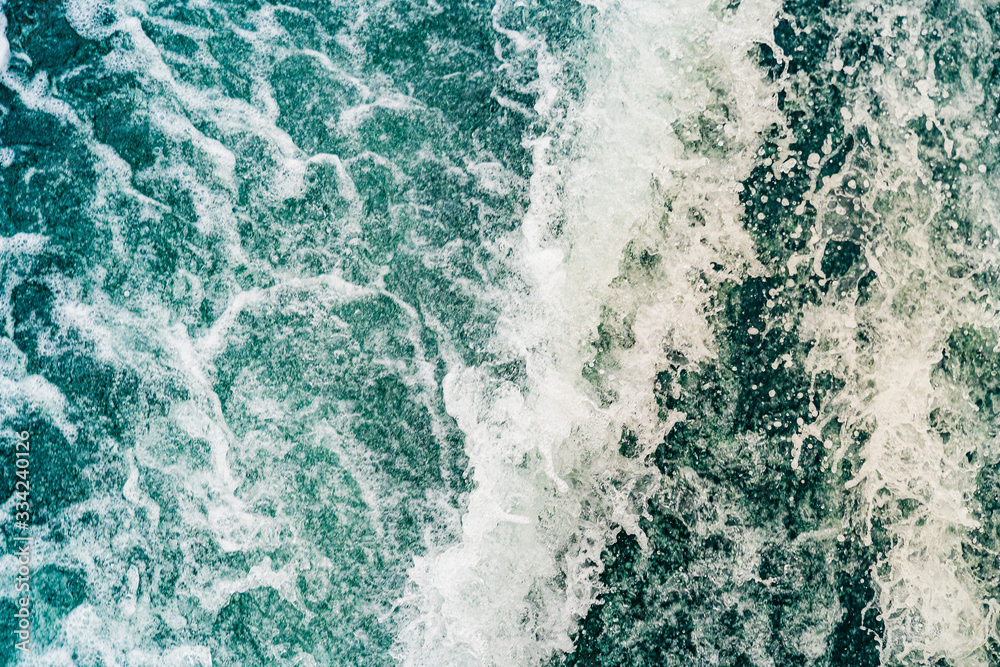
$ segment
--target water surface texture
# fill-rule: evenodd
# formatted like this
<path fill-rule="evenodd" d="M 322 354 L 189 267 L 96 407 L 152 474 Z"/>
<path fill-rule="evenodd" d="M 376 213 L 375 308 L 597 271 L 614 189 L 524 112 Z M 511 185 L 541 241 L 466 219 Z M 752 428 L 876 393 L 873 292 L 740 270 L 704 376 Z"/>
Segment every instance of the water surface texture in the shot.
<path fill-rule="evenodd" d="M 1000 2 L 972 0 L 286 0 L 5 0 L 0 10 L 0 664 L 39 667 L 754 667 L 1000 667 Z M 31 544 L 29 591 L 21 589 L 24 544 Z M 25 607 L 31 646 L 17 646 Z M 17 485 L 31 477 L 27 512 Z"/>

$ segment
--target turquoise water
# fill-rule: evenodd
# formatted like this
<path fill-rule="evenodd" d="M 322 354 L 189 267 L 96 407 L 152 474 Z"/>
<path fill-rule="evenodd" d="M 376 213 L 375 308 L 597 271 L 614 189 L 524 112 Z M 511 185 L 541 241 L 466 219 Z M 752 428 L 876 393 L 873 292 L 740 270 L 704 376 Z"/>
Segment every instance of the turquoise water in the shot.
<path fill-rule="evenodd" d="M 675 0 L 450 2 L 303 0 L 5 0 L 0 25 L 0 476 L 0 664 L 43 666 L 770 667 L 997 666 L 1000 656 L 1000 4 L 969 1 Z"/>

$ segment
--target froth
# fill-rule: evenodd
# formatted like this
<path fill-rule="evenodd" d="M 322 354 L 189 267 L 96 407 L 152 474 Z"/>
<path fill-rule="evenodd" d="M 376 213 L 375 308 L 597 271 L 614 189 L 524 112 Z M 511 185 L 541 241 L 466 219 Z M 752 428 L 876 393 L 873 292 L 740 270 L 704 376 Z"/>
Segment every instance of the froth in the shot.
<path fill-rule="evenodd" d="M 100 40 L 114 33 L 116 29 L 115 22 L 115 8 L 114 3 L 107 0 L 66 0 L 66 17 L 71 26 L 83 38 L 93 40 Z"/>
<path fill-rule="evenodd" d="M 818 266 L 829 246 L 862 237 L 865 265 L 878 275 L 875 294 L 868 302 L 831 293 L 814 309 L 807 306 L 802 332 L 816 343 L 806 363 L 813 373 L 834 372 L 847 385 L 820 409 L 819 425 L 840 423 L 841 446 L 831 455 L 835 471 L 853 451 L 863 462 L 845 486 L 863 500 L 847 519 L 858 539 L 871 543 L 877 526 L 893 536 L 884 557 L 869 573 L 878 589 L 877 600 L 885 630 L 881 647 L 883 664 L 919 664 L 942 657 L 964 665 L 986 664 L 983 648 L 995 631 L 996 601 L 981 586 L 966 559 L 970 532 L 980 526 L 970 503 L 976 489 L 975 451 L 986 452 L 963 390 L 941 376 L 942 353 L 952 332 L 965 325 L 995 327 L 996 302 L 976 283 L 982 249 L 969 239 L 990 231 L 971 232 L 964 239 L 939 229 L 958 229 L 957 219 L 977 230 L 996 228 L 993 190 L 978 183 L 986 169 L 968 169 L 983 160 L 981 144 L 987 124 L 979 115 L 985 90 L 973 77 L 942 77 L 942 69 L 965 66 L 948 61 L 947 51 L 936 52 L 938 38 L 954 39 L 956 29 L 945 16 L 935 17 L 926 3 L 897 6 L 861 2 L 836 20 L 840 30 L 829 55 L 835 72 L 859 73 L 858 84 L 847 91 L 842 116 L 847 132 L 871 137 L 871 147 L 857 147 L 838 171 L 820 175 L 830 156 L 829 143 L 809 166 L 815 172 L 810 202 L 819 212 L 813 235 L 799 260 Z M 956 17 L 969 61 L 975 61 L 978 43 L 994 39 L 975 8 L 964 7 Z M 852 30 L 871 35 L 888 55 L 883 62 L 848 62 L 841 58 Z M 978 210 L 954 198 L 957 192 L 974 193 Z M 958 414 L 970 415 L 968 428 L 953 423 Z"/>
<path fill-rule="evenodd" d="M 564 88 L 564 65 L 537 33 L 501 29 L 520 52 L 530 53 L 537 66 L 537 111 L 548 124 L 549 132 L 527 139 L 532 151 L 531 204 L 515 246 L 526 295 L 503 300 L 505 319 L 490 348 L 525 365 L 524 383 L 501 382 L 485 368 L 456 368 L 445 378 L 446 407 L 462 428 L 476 485 L 463 520 L 461 544 L 416 560 L 410 574 L 414 587 L 403 601 L 414 611 L 410 625 L 401 632 L 400 651 L 404 665 L 534 665 L 572 647 L 572 634 L 597 597 L 602 551 L 621 528 L 645 541 L 638 523 L 646 501 L 656 489 L 658 473 L 643 458 L 628 460 L 618 452 L 623 427 L 633 432 L 647 455 L 682 414 L 661 419 L 652 393 L 666 347 L 683 350 L 692 361 L 713 356 L 714 345 L 704 310 L 708 295 L 697 287 L 697 271 L 719 260 L 738 273 L 758 271 L 748 235 L 741 229 L 737 184 L 750 170 L 758 132 L 776 117 L 771 91 L 745 55 L 755 41 L 769 40 L 776 4 L 746 3 L 728 19 L 707 3 L 638 4 L 609 7 L 596 16 L 586 55 L 586 95 L 574 102 Z M 723 141 L 701 156 L 687 149 L 679 129 L 713 107 L 730 109 L 732 123 L 718 123 Z M 600 331 L 609 311 L 629 322 L 623 340 L 601 353 Z M 642 248 L 663 256 L 660 269 L 644 275 L 630 266 Z M 693 230 L 684 216 L 691 210 L 703 211 L 706 225 Z M 503 6 L 493 12 L 502 29 Z M 669 201 L 680 215 L 668 220 Z"/>
<path fill-rule="evenodd" d="M 10 58 L 10 46 L 6 37 L 7 19 L 3 9 L 5 3 L 0 3 L 0 80 L 2 80 L 6 74 Z"/>

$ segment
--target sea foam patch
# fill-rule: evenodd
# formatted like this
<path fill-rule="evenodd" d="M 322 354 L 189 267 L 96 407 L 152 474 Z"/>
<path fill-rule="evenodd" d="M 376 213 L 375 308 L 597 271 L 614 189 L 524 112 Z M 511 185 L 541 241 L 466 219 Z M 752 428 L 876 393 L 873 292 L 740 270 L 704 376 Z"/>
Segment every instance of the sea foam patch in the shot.
<path fill-rule="evenodd" d="M 4 4 L 0 4 L 0 79 L 6 74 L 10 59 L 10 44 L 6 37 L 7 25 L 7 18 L 4 9 Z"/>

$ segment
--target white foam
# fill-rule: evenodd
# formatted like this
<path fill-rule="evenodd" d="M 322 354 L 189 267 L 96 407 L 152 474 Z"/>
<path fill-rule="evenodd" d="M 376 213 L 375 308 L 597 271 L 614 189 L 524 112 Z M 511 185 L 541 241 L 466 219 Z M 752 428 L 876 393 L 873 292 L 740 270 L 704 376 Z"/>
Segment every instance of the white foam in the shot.
<path fill-rule="evenodd" d="M 0 81 L 4 80 L 8 67 L 11 53 L 9 42 L 6 36 L 6 31 L 8 23 L 4 10 L 5 2 L 0 2 Z"/>
<path fill-rule="evenodd" d="M 878 236 L 864 248 L 867 263 L 879 275 L 872 303 L 860 308 L 829 295 L 817 308 L 807 308 L 802 333 L 816 342 L 807 365 L 814 373 L 830 371 L 848 383 L 822 407 L 814 435 L 835 417 L 843 423 L 841 448 L 830 453 L 834 470 L 857 443 L 860 430 L 871 434 L 858 453 L 863 463 L 846 488 L 861 498 L 859 513 L 846 519 L 870 543 L 873 517 L 900 500 L 916 505 L 908 516 L 890 516 L 885 526 L 893 540 L 887 556 L 870 571 L 885 628 L 882 662 L 923 664 L 942 657 L 961 665 L 986 665 L 983 646 L 996 635 L 997 601 L 981 588 L 966 559 L 970 530 L 978 525 L 968 503 L 975 493 L 977 467 L 966 453 L 990 451 L 964 389 L 934 377 L 949 335 L 961 325 L 975 325 L 996 332 L 998 303 L 969 278 L 949 270 L 960 265 L 981 272 L 997 262 L 980 248 L 954 241 L 943 248 L 935 230 L 945 212 L 947 195 L 925 162 L 915 134 L 907 127 L 920 126 L 943 136 L 946 159 L 973 160 L 991 132 L 977 111 L 986 94 L 982 83 L 969 76 L 943 86 L 936 80 L 934 58 L 924 58 L 920 34 L 947 34 L 953 29 L 924 14 L 928 2 L 881 6 L 874 14 L 867 0 L 856 4 L 839 26 L 833 52 L 857 24 L 865 27 L 883 48 L 907 68 L 872 66 L 857 88 L 847 90 L 847 113 L 842 114 L 848 131 L 864 126 L 874 142 L 875 155 L 863 155 L 857 166 L 849 161 L 840 174 L 820 182 L 814 168 L 811 202 L 819 211 L 835 210 L 838 216 L 819 216 L 817 227 L 800 260 L 818 265 L 827 244 L 850 232 L 836 197 L 842 181 L 853 189 L 861 182 L 870 190 L 856 199 L 860 211 L 877 223 Z M 967 210 L 948 213 L 969 216 L 971 225 L 989 230 L 997 229 L 996 187 L 975 182 L 985 177 L 979 170 L 963 169 L 956 185 L 972 195 Z M 965 31 L 960 39 L 973 50 L 978 40 L 993 41 L 977 8 L 959 2 Z M 949 439 L 942 438 L 930 416 L 935 412 L 952 427 Z M 867 345 L 858 344 L 859 327 L 875 334 Z M 874 118 L 869 111 L 877 98 L 887 114 Z"/>
<path fill-rule="evenodd" d="M 7 255 L 6 260 L 11 262 L 21 257 L 25 256 L 36 255 L 42 251 L 49 237 L 40 234 L 24 233 L 18 233 L 10 237 L 0 237 L 0 254 Z"/>
<path fill-rule="evenodd" d="M 595 600 L 603 548 L 621 527 L 644 540 L 637 521 L 645 501 L 656 488 L 656 470 L 618 455 L 618 441 L 624 425 L 633 429 L 648 454 L 672 424 L 659 421 L 653 391 L 665 344 L 676 345 L 695 361 L 711 356 L 713 345 L 703 310 L 707 295 L 697 289 L 692 273 L 721 258 L 736 270 L 756 271 L 749 238 L 741 228 L 736 184 L 750 172 L 758 132 L 777 117 L 771 92 L 745 56 L 755 41 L 768 41 L 777 4 L 745 1 L 731 21 L 722 21 L 708 3 L 675 2 L 614 6 L 597 17 L 587 71 L 587 94 L 579 106 L 566 110 L 561 65 L 538 35 L 499 28 L 520 52 L 532 52 L 538 64 L 536 111 L 550 123 L 551 132 L 532 140 L 531 206 L 522 224 L 522 239 L 511 239 L 529 294 L 503 298 L 504 317 L 490 347 L 494 353 L 525 360 L 528 390 L 453 360 L 444 384 L 446 407 L 463 431 L 476 487 L 471 493 L 459 544 L 417 559 L 409 574 L 414 585 L 403 602 L 413 610 L 411 623 L 402 630 L 397 650 L 403 665 L 537 665 L 556 651 L 570 651 L 576 625 Z M 673 120 L 687 119 L 719 101 L 731 106 L 734 122 L 727 146 L 707 156 L 689 156 L 670 128 Z M 603 306 L 619 308 L 632 319 L 635 344 L 602 360 L 600 386 L 618 397 L 603 408 L 582 373 L 591 361 Z M 625 246 L 636 238 L 663 254 L 662 268 L 643 284 L 613 283 L 621 272 Z M 707 226 L 696 231 L 681 218 L 661 229 L 668 197 L 683 216 L 691 205 L 705 211 Z M 727 85 L 723 93 L 704 84 L 705 70 Z M 498 4 L 493 21 L 502 22 L 503 10 Z"/>
<path fill-rule="evenodd" d="M 4 85 L 17 93 L 22 103 L 28 108 L 49 114 L 63 122 L 79 127 L 83 126 L 80 119 L 73 108 L 66 102 L 50 94 L 52 92 L 48 76 L 45 72 L 39 72 L 26 85 L 20 78 L 8 75 L 4 77 Z"/>
<path fill-rule="evenodd" d="M 155 162 L 137 174 L 96 135 L 41 72 L 28 82 L 8 74 L 12 87 L 26 105 L 70 124 L 89 141 L 99 181 L 85 220 L 111 239 L 84 278 L 46 279 L 56 298 L 53 314 L 60 343 L 79 338 L 96 360 L 127 375 L 136 374 L 159 400 L 172 401 L 166 414 L 149 414 L 134 434 L 134 449 L 110 440 L 97 443 L 107 466 L 120 466 L 122 487 L 65 508 L 58 520 L 78 528 L 37 565 L 55 563 L 82 571 L 87 581 L 87 603 L 58 620 L 53 643 L 31 665 L 72 665 L 76 655 L 93 664 L 175 665 L 213 664 L 208 647 L 194 645 L 156 649 L 163 622 L 180 631 L 186 624 L 183 599 L 215 614 L 240 593 L 270 587 L 295 605 L 301 570 L 329 579 L 339 575 L 341 566 L 324 558 L 327 547 L 302 539 L 303 528 L 285 511 L 287 471 L 248 481 L 241 468 L 252 456 L 284 466 L 283 456 L 301 443 L 285 436 L 289 420 L 307 424 L 310 442 L 339 454 L 368 507 L 374 532 L 384 539 L 403 492 L 387 486 L 376 460 L 343 435 L 351 431 L 351 405 L 338 406 L 340 419 L 314 417 L 311 405 L 294 412 L 273 389 L 240 376 L 236 383 L 245 408 L 262 426 L 236 436 L 215 387 L 215 358 L 239 342 L 238 316 L 251 310 L 313 309 L 319 319 L 350 299 L 391 297 L 380 283 L 360 289 L 333 272 L 304 277 L 300 265 L 279 271 L 264 267 L 268 287 L 240 289 L 230 272 L 251 262 L 239 245 L 235 145 L 255 136 L 279 165 L 260 167 L 262 207 L 303 195 L 303 177 L 311 167 L 336 171 L 342 195 L 351 202 L 345 229 L 361 220 L 361 201 L 344 164 L 335 155 L 306 156 L 277 124 L 278 108 L 266 84 L 267 67 L 289 54 L 266 20 L 269 7 L 250 19 L 262 30 L 239 32 L 251 43 L 260 66 L 250 103 L 184 83 L 143 29 L 149 8 L 142 3 L 115 3 L 114 25 L 104 26 L 108 3 L 72 0 L 66 5 L 70 23 L 82 36 L 95 40 L 117 29 L 127 34 L 102 61 L 112 72 L 133 71 L 142 82 L 134 112 L 144 114 L 166 140 Z M 216 322 L 200 334 L 189 318 L 168 308 L 140 270 L 149 246 L 136 247 L 133 225 L 154 225 L 169 207 L 136 191 L 132 179 L 169 185 L 191 195 L 199 237 L 187 249 L 214 268 L 199 277 L 180 268 L 175 275 L 182 295 L 190 291 L 195 311 L 207 299 L 227 299 Z M 0 342 L 0 418 L 23 416 L 25 406 L 36 406 L 72 440 L 66 399 L 40 377 L 27 375 L 25 354 Z M 423 348 L 418 311 L 395 299 L 407 318 L 415 359 L 380 360 L 399 369 L 424 401 L 437 400 L 435 370 Z M 32 268 L 32 257 L 45 249 L 46 237 L 22 234 L 0 240 L 0 261 L 13 279 L 3 286 L 1 312 L 8 312 L 10 291 Z M 207 552 L 295 552 L 279 565 L 254 555 L 245 566 L 228 567 L 226 557 L 205 556 Z M 160 557 L 179 568 L 175 597 L 156 599 Z M 120 260 L 130 269 L 127 289 L 110 291 L 105 268 Z M 443 491 L 431 491 L 426 502 L 445 522 L 458 523 Z M 204 42 L 211 31 L 160 20 L 158 26 Z M 164 502 L 147 486 L 149 469 L 155 469 L 172 501 Z M 381 103 L 403 109 L 409 98 L 387 96 Z M 258 511 L 261 498 L 280 508 L 276 516 Z M 442 440 L 449 426 L 433 414 L 433 427 Z M 354 502 L 356 490 L 347 482 L 336 490 Z M 337 65 L 315 52 L 307 53 L 329 70 Z M 122 557 L 133 550 L 144 552 L 150 562 Z M 229 249 L 217 258 L 214 242 L 220 238 Z M 192 456 L 178 456 L 177 446 L 190 445 Z M 377 545 L 394 559 L 397 545 Z M 318 664 L 307 654 L 296 658 L 297 664 Z M 171 388 L 180 388 L 187 400 L 176 400 Z M 192 62 L 205 63 L 206 48 Z"/>
<path fill-rule="evenodd" d="M 65 0 L 66 18 L 75 31 L 82 37 L 89 40 L 101 40 L 113 34 L 117 30 L 116 21 L 107 21 L 106 19 L 115 18 L 115 3 L 108 0 Z"/>
<path fill-rule="evenodd" d="M 40 375 L 29 375 L 15 380 L 5 375 L 0 375 L 0 395 L 4 397 L 0 402 L 0 420 L 9 423 L 24 416 L 26 409 L 36 409 L 45 415 L 60 431 L 68 443 L 76 442 L 77 428 L 68 415 L 66 398 L 58 388 Z M 17 364 L 16 356 L 13 363 Z M 19 364 L 14 369 L 23 366 Z"/>

